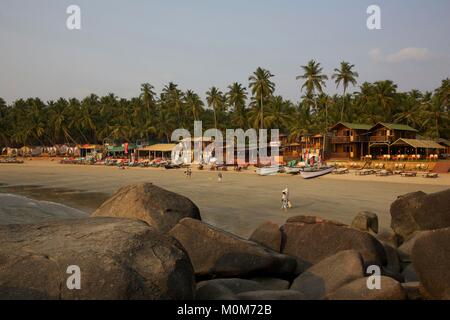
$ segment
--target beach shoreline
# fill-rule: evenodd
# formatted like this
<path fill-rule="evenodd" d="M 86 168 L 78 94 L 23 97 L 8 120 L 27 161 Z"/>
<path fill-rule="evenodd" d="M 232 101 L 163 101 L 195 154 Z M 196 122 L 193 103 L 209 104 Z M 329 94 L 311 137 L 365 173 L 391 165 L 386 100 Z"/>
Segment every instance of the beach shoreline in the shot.
<path fill-rule="evenodd" d="M 381 228 L 388 228 L 390 224 L 389 205 L 400 195 L 414 191 L 435 192 L 450 188 L 450 174 L 442 174 L 436 179 L 426 179 L 420 176 L 411 178 L 395 176 L 384 177 L 370 176 L 357 176 L 352 173 L 344 175 L 329 175 L 311 180 L 304 180 L 300 177 L 281 174 L 275 176 L 263 177 L 257 175 L 251 170 L 240 172 L 229 171 L 223 173 L 223 183 L 218 183 L 217 172 L 193 170 L 192 179 L 186 179 L 183 169 L 166 170 L 162 168 L 128 168 L 121 170 L 116 167 L 89 165 L 62 165 L 57 160 L 41 159 L 25 160 L 25 164 L 8 164 L 0 165 L 0 192 L 18 194 L 39 200 L 54 201 L 90 213 L 119 188 L 129 184 L 141 182 L 151 182 L 159 186 L 188 197 L 198 205 L 204 220 L 227 231 L 246 237 L 261 223 L 268 220 L 281 224 L 289 217 L 297 215 L 315 215 L 349 224 L 359 211 L 371 211 L 378 214 Z M 289 186 L 293 208 L 287 211 L 281 210 L 281 190 Z"/>

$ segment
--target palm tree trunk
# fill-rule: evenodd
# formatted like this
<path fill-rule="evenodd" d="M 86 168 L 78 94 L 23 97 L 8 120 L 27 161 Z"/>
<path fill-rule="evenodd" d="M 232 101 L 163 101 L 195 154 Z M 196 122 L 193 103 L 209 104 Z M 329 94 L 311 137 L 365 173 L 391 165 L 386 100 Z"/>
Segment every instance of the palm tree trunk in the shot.
<path fill-rule="evenodd" d="M 345 105 L 346 88 L 344 85 L 343 96 L 343 101 L 341 109 L 341 115 L 340 119 L 341 123 L 343 121 L 343 117 Z"/>
<path fill-rule="evenodd" d="M 264 118 L 263 103 L 263 95 L 261 90 L 261 123 L 260 128 L 263 129 L 264 127 Z"/>

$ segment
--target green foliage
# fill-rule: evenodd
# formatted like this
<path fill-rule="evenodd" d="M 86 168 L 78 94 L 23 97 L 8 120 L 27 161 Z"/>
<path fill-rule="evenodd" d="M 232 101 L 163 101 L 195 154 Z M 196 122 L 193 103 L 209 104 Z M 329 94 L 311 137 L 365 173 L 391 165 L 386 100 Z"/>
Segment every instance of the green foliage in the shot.
<path fill-rule="evenodd" d="M 408 92 L 398 92 L 396 84 L 389 80 L 361 84 L 355 92 L 347 93 L 349 84 L 355 86 L 358 75 L 351 64 L 344 61 L 332 76 L 337 86 L 342 86 L 344 94 L 331 96 L 324 92 L 326 76 L 319 63 L 312 60 L 302 68 L 303 74 L 296 78 L 302 82 L 301 89 L 304 93 L 300 102 L 294 103 L 275 94 L 275 83 L 271 80 L 274 76 L 267 70 L 259 68 L 249 77 L 249 90 L 239 83 L 232 83 L 224 92 L 213 86 L 206 94 L 206 103 L 192 90 L 182 91 L 175 83 L 169 83 L 158 96 L 154 91 L 154 87 L 147 83 L 141 85 L 140 96 L 129 99 L 121 99 L 111 93 L 102 97 L 92 94 L 81 100 L 75 98 L 44 102 L 37 98 L 19 99 L 8 105 L 0 97 L 0 146 L 45 145 L 68 143 L 102 143 L 106 141 L 133 142 L 138 140 L 169 141 L 173 130 L 181 127 L 192 130 L 194 120 L 202 120 L 204 130 L 215 126 L 221 128 L 277 128 L 295 140 L 304 134 L 322 133 L 333 124 L 340 121 L 373 124 L 377 122 L 394 122 L 409 125 L 419 130 L 419 134 L 429 138 L 450 138 L 450 82 L 448 78 L 442 81 L 441 86 L 432 92 L 422 92 L 415 90 Z"/>

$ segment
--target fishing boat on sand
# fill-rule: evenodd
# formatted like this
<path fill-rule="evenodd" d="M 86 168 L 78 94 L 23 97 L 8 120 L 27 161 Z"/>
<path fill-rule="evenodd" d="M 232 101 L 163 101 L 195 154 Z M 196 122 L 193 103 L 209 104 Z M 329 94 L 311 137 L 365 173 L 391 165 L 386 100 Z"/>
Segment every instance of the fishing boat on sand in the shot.
<path fill-rule="evenodd" d="M 259 175 L 263 176 L 274 175 L 278 173 L 280 169 L 280 167 L 278 166 L 271 166 L 269 167 L 263 167 L 256 169 L 256 173 Z"/>
<path fill-rule="evenodd" d="M 296 174 L 301 173 L 299 172 L 303 169 L 300 167 L 295 167 L 285 166 L 284 168 L 284 172 L 288 174 Z"/>
<path fill-rule="evenodd" d="M 300 173 L 302 177 L 302 178 L 307 179 L 315 178 L 321 176 L 331 173 L 335 168 L 334 167 L 324 166 L 319 168 L 315 167 L 308 167 L 303 169 Z"/>

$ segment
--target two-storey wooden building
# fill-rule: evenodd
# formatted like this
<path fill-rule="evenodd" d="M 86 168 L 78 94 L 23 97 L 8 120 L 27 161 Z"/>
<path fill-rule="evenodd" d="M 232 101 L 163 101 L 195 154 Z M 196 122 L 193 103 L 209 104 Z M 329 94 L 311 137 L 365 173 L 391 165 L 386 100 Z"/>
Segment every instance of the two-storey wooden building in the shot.
<path fill-rule="evenodd" d="M 330 144 L 329 149 L 331 158 L 359 158 L 368 153 L 369 130 L 372 126 L 368 124 L 360 124 L 356 123 L 340 122 L 333 126 L 330 130 L 330 136 L 329 140 Z"/>
<path fill-rule="evenodd" d="M 399 139 L 417 139 L 417 130 L 407 125 L 400 124 L 386 123 L 378 123 L 370 129 L 369 132 L 369 147 L 368 154 L 378 155 L 389 154 L 391 153 L 391 145 Z"/>

